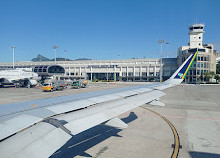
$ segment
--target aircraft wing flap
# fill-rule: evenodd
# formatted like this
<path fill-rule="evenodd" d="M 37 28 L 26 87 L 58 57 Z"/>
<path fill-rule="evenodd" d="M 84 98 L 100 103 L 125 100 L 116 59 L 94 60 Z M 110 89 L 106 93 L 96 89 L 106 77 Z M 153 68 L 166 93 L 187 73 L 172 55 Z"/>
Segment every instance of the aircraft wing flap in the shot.
<path fill-rule="evenodd" d="M 22 115 L 19 115 L 15 117 L 0 123 L 0 130 L 1 128 L 0 136 L 0 140 L 1 140 L 17 132 L 18 131 L 23 130 L 25 128 L 29 127 L 31 123 L 32 124 L 33 124 L 43 120 L 42 118 L 37 117 L 29 115 L 24 114 L 20 114 Z"/>
<path fill-rule="evenodd" d="M 69 122 L 64 125 L 68 130 L 70 130 L 73 135 L 77 134 L 92 127 L 109 120 L 117 116 L 134 108 L 140 106 L 153 100 L 159 97 L 164 95 L 164 93 L 159 91 L 153 91 L 148 93 L 130 97 L 122 100 L 116 101 L 109 103 L 104 103 L 98 106 L 91 108 L 89 108 L 59 116 L 53 117 L 59 120 L 64 120 L 67 122 Z"/>
<path fill-rule="evenodd" d="M 135 91 L 131 90 L 126 90 L 128 91 L 118 92 L 114 94 L 121 97 L 126 97 L 134 95 L 135 95 L 139 94 Z"/>
<path fill-rule="evenodd" d="M 110 126 L 116 128 L 123 128 L 121 129 L 126 128 L 129 126 L 127 124 L 117 117 L 116 117 L 112 119 L 111 119 L 105 123 L 105 125 Z"/>
<path fill-rule="evenodd" d="M 150 91 L 152 91 L 152 89 L 148 88 L 140 88 L 132 90 L 138 93 L 142 93 Z"/>
<path fill-rule="evenodd" d="M 51 111 L 57 114 L 63 113 L 79 109 L 84 108 L 91 105 L 95 104 L 96 103 L 87 99 L 83 100 L 80 100 L 72 102 L 65 103 L 52 106 L 49 106 L 44 109 L 46 109 Z"/>
<path fill-rule="evenodd" d="M 116 99 L 119 99 L 120 97 L 116 95 L 112 94 L 108 94 L 106 95 L 100 96 L 89 98 L 87 99 L 96 103 L 99 103 L 108 101 Z"/>
<path fill-rule="evenodd" d="M 52 125 L 44 122 L 41 122 L 31 127 L 7 139 L 0 143 L 0 149 L 1 157 L 8 158 L 22 158 L 26 157 L 39 158 L 48 157 L 52 154 L 59 148 L 67 142 L 71 137 L 70 135 L 63 131 L 63 130 Z"/>

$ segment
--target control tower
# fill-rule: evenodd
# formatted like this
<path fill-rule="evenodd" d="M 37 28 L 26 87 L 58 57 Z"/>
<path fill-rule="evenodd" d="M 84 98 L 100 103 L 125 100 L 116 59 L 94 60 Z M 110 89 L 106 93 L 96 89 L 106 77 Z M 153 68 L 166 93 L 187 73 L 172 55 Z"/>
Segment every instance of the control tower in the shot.
<path fill-rule="evenodd" d="M 218 55 L 217 51 L 213 49 L 213 44 L 205 44 L 203 43 L 204 25 L 202 24 L 193 24 L 188 27 L 189 31 L 188 33 L 190 37 L 190 42 L 189 40 L 188 46 L 183 46 L 179 47 L 178 51 L 177 62 L 179 66 L 186 60 L 189 55 L 195 52 L 198 52 L 196 59 L 192 64 L 186 76 L 185 81 L 188 83 L 193 83 L 204 82 L 205 79 L 203 74 L 206 72 L 210 72 L 211 71 L 216 72 L 216 59 Z"/>
<path fill-rule="evenodd" d="M 188 33 L 190 37 L 190 41 L 189 44 L 190 48 L 202 48 L 203 46 L 203 41 L 204 25 L 202 24 L 195 24 L 190 26 L 189 27 L 189 33 Z"/>

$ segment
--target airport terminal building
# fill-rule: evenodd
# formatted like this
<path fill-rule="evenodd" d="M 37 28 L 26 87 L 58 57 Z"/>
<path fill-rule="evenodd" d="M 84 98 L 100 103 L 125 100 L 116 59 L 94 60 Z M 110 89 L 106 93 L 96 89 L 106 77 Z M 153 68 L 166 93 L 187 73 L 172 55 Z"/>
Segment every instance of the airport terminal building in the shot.
<path fill-rule="evenodd" d="M 15 68 L 22 68 L 31 69 L 35 72 L 43 76 L 55 75 L 62 80 L 65 79 L 78 79 L 99 80 L 103 80 L 126 81 L 159 81 L 159 76 L 161 68 L 160 59 L 156 58 L 157 59 L 134 59 L 112 60 L 94 60 L 60 61 L 56 61 L 56 64 L 54 61 L 34 62 L 15 62 Z M 163 68 L 163 78 L 167 78 L 172 75 L 173 72 L 177 69 L 177 65 L 176 58 L 167 58 L 162 60 L 163 62 L 162 66 Z M 12 64 L 10 63 L 0 63 L 0 69 L 12 69 Z"/>

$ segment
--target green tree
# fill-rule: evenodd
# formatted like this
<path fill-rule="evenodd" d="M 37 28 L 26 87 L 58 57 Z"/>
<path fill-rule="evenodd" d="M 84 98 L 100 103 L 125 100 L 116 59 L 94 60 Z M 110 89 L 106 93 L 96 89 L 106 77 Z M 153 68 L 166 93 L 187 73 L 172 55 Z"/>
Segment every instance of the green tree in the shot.
<path fill-rule="evenodd" d="M 210 81 L 211 77 L 210 72 L 204 72 L 203 74 L 205 77 L 205 81 L 208 82 Z"/>
<path fill-rule="evenodd" d="M 212 79 L 214 77 L 215 73 L 214 71 L 210 71 L 209 73 Z"/>
<path fill-rule="evenodd" d="M 215 74 L 214 71 L 209 71 L 211 72 L 205 72 L 204 71 L 203 76 L 205 76 L 205 80 L 206 82 L 210 82 L 211 77 L 212 78 L 214 78 Z"/>
<path fill-rule="evenodd" d="M 216 79 L 216 83 L 218 83 L 220 79 L 220 76 L 216 74 L 214 77 Z"/>

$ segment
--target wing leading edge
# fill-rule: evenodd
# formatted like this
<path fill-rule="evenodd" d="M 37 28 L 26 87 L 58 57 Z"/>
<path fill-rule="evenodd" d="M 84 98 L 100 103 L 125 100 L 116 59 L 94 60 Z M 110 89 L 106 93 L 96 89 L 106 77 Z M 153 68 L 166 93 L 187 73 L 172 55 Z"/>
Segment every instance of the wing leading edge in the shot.
<path fill-rule="evenodd" d="M 0 130 L 5 132 L 1 139 L 0 146 L 0 152 L 3 157 L 31 157 L 47 157 L 54 153 L 57 149 L 66 143 L 72 136 L 82 132 L 101 123 L 107 122 L 105 124 L 117 127 L 119 125 L 125 127 L 127 126 L 116 117 L 119 115 L 130 110 L 147 103 L 158 100 L 162 96 L 166 94 L 160 91 L 160 90 L 174 86 L 182 82 L 186 75 L 192 63 L 195 59 L 198 52 L 194 52 L 187 59 L 168 80 L 159 84 L 144 86 L 133 89 L 108 94 L 85 98 L 75 101 L 53 105 L 42 106 L 40 109 L 47 110 L 48 114 L 47 117 L 37 118 L 39 122 L 29 120 L 29 126 L 26 122 L 25 126 L 21 126 L 17 129 L 13 128 L 14 132 L 10 131 L 12 125 L 7 126 L 7 123 L 12 119 L 14 124 L 20 124 L 19 120 L 15 117 L 30 115 L 34 112 L 34 108 L 28 110 L 24 113 L 20 111 L 12 114 L 8 114 L 1 117 L 0 115 Z M 77 109 L 74 105 L 78 102 L 80 103 L 85 102 L 85 104 L 77 104 Z M 6 133 L 11 132 L 10 136 Z M 39 109 L 35 109 L 39 111 Z"/>

